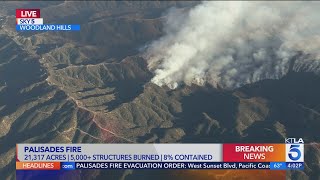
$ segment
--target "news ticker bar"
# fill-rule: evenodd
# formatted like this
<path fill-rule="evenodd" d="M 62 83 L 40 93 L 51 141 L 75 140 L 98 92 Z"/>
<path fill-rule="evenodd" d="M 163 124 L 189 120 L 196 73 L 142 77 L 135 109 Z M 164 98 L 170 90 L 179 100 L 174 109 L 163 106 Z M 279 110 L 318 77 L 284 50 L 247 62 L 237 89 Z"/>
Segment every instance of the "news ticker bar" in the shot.
<path fill-rule="evenodd" d="M 231 169 L 235 170 L 254 169 L 281 170 L 304 170 L 304 163 L 300 162 L 294 163 L 296 162 L 16 162 L 16 170 L 66 170 L 89 169 L 145 169 L 219 169 L 223 170 Z"/>
<path fill-rule="evenodd" d="M 29 162 L 31 161 L 40 162 L 116 162 L 173 162 L 304 162 L 304 144 L 17 144 L 16 150 L 17 156 L 17 161 L 21 161 Z"/>
<path fill-rule="evenodd" d="M 26 24 L 20 25 L 22 24 L 17 24 L 16 26 L 16 30 L 19 31 L 79 31 L 80 29 L 80 25 L 62 24 Z"/>

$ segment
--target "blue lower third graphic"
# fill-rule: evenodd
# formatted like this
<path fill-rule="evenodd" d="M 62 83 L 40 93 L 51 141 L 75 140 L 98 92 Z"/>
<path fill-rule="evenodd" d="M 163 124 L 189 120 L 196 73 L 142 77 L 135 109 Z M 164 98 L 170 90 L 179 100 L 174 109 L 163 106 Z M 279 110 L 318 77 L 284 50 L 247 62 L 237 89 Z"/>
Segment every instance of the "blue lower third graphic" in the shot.
<path fill-rule="evenodd" d="M 79 31 L 80 29 L 80 25 L 61 24 L 59 25 L 53 24 L 49 24 L 37 25 L 30 24 L 26 25 L 16 25 L 16 30 L 19 31 Z"/>

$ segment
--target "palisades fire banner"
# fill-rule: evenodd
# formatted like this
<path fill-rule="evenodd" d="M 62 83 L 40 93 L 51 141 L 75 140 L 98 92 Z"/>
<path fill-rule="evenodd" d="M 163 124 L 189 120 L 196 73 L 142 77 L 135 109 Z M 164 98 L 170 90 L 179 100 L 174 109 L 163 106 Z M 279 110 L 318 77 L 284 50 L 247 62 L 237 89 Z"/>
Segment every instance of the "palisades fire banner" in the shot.
<path fill-rule="evenodd" d="M 76 24 L 44 24 L 44 20 L 40 15 L 40 9 L 16 9 L 16 30 L 19 31 L 79 31 L 80 29 L 80 25 Z"/>
<path fill-rule="evenodd" d="M 285 144 L 190 144 L 16 144 L 16 170 L 65 170 L 88 169 L 259 169 L 282 170 L 290 170 L 297 169 L 302 170 L 304 167 L 304 145 L 302 139 L 288 138 Z"/>

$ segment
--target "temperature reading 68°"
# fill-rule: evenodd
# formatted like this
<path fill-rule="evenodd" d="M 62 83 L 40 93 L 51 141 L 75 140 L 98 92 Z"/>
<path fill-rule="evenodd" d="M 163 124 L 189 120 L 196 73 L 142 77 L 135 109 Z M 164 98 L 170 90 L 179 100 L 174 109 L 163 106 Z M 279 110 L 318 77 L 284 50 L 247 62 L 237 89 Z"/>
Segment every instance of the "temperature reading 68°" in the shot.
<path fill-rule="evenodd" d="M 275 169 L 277 169 L 281 168 L 283 164 L 281 163 L 275 163 L 274 166 Z"/>

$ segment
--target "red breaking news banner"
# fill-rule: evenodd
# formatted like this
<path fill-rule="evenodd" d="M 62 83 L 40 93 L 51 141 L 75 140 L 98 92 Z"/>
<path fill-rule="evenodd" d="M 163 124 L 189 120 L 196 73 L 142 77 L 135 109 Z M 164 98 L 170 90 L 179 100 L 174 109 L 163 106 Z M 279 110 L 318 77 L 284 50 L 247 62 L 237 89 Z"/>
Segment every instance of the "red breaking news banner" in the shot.
<path fill-rule="evenodd" d="M 223 161 L 226 162 L 285 162 L 286 160 L 285 155 L 286 151 L 286 147 L 285 144 L 223 144 Z"/>
<path fill-rule="evenodd" d="M 16 18 L 40 18 L 40 9 L 16 9 Z"/>

